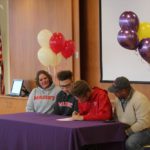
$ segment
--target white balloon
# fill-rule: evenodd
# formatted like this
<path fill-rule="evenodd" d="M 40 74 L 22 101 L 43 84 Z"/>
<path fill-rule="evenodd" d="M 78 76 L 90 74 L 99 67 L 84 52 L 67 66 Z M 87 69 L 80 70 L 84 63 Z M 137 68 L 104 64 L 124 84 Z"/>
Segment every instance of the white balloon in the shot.
<path fill-rule="evenodd" d="M 51 64 L 50 65 L 54 67 L 60 64 L 62 60 L 62 57 L 61 53 L 60 53 L 56 55 L 51 49 L 50 53 L 51 51 Z"/>
<path fill-rule="evenodd" d="M 38 34 L 37 39 L 40 46 L 43 47 L 49 48 L 49 41 L 52 35 L 52 34 L 49 30 L 45 29 L 41 30 Z"/>
<path fill-rule="evenodd" d="M 61 54 L 57 54 L 57 56 L 50 48 L 46 48 L 42 47 L 43 48 L 39 48 L 41 49 L 39 50 L 37 55 L 39 60 L 42 65 L 47 66 L 45 67 L 51 66 L 55 67 L 55 66 L 59 65 L 62 59 L 62 55 Z"/>

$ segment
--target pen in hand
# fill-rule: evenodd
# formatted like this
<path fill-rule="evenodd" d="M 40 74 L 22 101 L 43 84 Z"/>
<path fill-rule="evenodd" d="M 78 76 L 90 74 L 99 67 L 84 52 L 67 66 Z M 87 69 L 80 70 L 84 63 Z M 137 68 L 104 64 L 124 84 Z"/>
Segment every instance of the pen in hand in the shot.
<path fill-rule="evenodd" d="M 77 115 L 80 114 L 76 111 L 75 110 L 72 114 L 73 117 L 73 115 Z"/>

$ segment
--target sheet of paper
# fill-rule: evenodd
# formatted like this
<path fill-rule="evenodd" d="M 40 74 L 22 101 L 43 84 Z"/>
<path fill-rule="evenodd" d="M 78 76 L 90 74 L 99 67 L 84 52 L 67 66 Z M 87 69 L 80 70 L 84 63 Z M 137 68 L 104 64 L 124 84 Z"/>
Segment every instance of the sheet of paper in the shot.
<path fill-rule="evenodd" d="M 57 119 L 55 120 L 62 121 L 73 121 L 73 118 L 71 117 L 67 117 L 69 118 L 63 118 Z"/>

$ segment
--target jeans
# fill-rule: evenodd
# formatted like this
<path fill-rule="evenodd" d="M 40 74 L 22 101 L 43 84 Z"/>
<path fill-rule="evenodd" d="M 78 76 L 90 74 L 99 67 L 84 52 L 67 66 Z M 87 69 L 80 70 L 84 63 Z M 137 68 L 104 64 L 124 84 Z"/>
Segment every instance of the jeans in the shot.
<path fill-rule="evenodd" d="M 149 145 L 150 143 L 150 129 L 147 129 L 145 130 L 131 134 L 127 139 L 125 145 L 126 146 L 126 150 L 144 150 L 144 147 L 142 146 Z"/>

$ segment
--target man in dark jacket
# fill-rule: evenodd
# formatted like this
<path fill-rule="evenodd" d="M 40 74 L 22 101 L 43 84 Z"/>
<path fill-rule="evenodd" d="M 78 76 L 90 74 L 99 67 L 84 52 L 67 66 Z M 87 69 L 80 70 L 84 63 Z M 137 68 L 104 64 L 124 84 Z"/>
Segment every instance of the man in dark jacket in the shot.
<path fill-rule="evenodd" d="M 70 93 L 73 85 L 72 72 L 68 70 L 64 70 L 66 71 L 62 71 L 58 72 L 57 77 L 59 81 L 59 86 L 61 87 L 61 91 L 58 94 L 56 98 L 56 102 L 54 108 L 54 113 L 58 115 L 60 115 L 71 116 L 74 111 L 78 111 L 78 106 L 77 101 L 74 96 L 73 97 Z"/>

